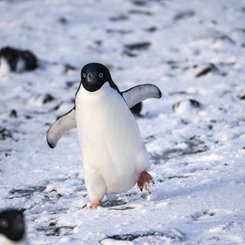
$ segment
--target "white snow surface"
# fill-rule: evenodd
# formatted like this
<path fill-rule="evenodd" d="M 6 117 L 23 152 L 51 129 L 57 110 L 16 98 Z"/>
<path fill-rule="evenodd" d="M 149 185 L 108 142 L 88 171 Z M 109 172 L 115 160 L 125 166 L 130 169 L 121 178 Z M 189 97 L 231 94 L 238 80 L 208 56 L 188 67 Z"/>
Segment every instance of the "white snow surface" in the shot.
<path fill-rule="evenodd" d="M 6 0 L 0 2 L 0 47 L 11 46 L 22 49 L 29 49 L 40 59 L 41 66 L 33 72 L 13 73 L 0 77 L 1 100 L 0 113 L 0 208 L 16 207 L 23 210 L 26 218 L 28 238 L 31 244 L 45 245 L 52 244 L 217 244 L 245 244 L 245 67 L 245 0 L 188 0 L 156 0 L 152 1 L 136 0 L 117 1 L 113 0 L 53 0 L 31 1 Z M 104 207 L 93 210 L 85 208 L 88 199 L 83 177 L 82 158 L 75 129 L 62 138 L 55 149 L 50 149 L 46 142 L 46 131 L 56 118 L 74 107 L 74 96 L 80 82 L 80 68 L 90 62 L 101 62 L 110 68 L 113 79 L 121 90 L 143 83 L 153 83 L 162 90 L 163 99 L 144 101 L 142 115 L 136 118 L 152 164 L 150 172 L 154 178 L 151 194 L 143 193 L 135 187 L 126 193 L 109 196 L 104 201 Z M 197 108 L 186 107 L 187 99 L 194 99 L 202 104 Z M 178 113 L 173 111 L 173 105 L 181 101 L 185 102 Z M 77 69 L 67 69 L 72 65 Z"/>

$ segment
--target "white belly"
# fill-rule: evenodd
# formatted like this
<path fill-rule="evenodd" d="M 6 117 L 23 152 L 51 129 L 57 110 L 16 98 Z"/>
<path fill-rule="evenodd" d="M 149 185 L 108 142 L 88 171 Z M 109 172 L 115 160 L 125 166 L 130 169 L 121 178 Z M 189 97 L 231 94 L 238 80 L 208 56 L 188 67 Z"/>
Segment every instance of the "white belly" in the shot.
<path fill-rule="evenodd" d="M 110 88 L 109 84 L 105 83 L 101 89 L 93 93 L 88 92 L 81 87 L 76 97 L 76 119 L 80 143 L 83 157 L 84 173 L 86 183 L 91 189 L 96 188 L 104 182 L 105 193 L 118 193 L 126 191 L 135 185 L 140 173 L 148 168 L 148 156 L 135 120 L 127 105 L 118 92 Z M 98 176 L 98 180 L 92 176 Z"/>
<path fill-rule="evenodd" d="M 3 76 L 9 74 L 11 69 L 9 64 L 8 63 L 5 58 L 1 57 L 0 58 L 0 76 Z"/>

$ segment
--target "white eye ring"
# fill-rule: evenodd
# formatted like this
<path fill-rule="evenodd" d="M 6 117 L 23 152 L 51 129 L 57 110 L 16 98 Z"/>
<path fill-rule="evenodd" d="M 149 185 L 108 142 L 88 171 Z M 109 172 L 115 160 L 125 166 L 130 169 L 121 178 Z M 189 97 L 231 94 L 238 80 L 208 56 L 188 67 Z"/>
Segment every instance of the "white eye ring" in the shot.
<path fill-rule="evenodd" d="M 7 228 L 9 224 L 8 225 L 8 220 L 6 219 L 0 219 L 0 227 L 5 228 Z"/>
<path fill-rule="evenodd" d="M 102 78 L 103 77 L 103 73 L 99 73 L 99 78 Z"/>
<path fill-rule="evenodd" d="M 85 79 L 86 77 L 86 73 L 84 73 L 82 74 Z"/>

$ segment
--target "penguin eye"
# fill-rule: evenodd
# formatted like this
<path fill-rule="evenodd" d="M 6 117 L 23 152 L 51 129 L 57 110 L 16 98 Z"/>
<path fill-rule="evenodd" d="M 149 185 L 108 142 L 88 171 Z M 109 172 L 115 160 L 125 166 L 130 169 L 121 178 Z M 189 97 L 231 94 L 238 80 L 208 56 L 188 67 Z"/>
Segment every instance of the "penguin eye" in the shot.
<path fill-rule="evenodd" d="M 103 73 L 99 73 L 99 78 L 102 78 L 103 77 Z"/>
<path fill-rule="evenodd" d="M 2 218 L 1 220 L 0 218 L 0 227 L 5 228 L 7 228 L 9 224 L 8 223 L 7 219 Z"/>
<path fill-rule="evenodd" d="M 82 74 L 85 79 L 86 77 L 86 73 L 84 73 Z"/>

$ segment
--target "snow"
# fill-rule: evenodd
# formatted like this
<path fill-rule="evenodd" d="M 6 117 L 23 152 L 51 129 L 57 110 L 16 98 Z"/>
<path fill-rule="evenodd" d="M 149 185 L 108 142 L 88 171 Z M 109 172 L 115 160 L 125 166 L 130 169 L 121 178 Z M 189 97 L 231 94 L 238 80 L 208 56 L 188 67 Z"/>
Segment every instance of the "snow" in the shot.
<path fill-rule="evenodd" d="M 245 1 L 241 0 L 191 0 L 187 2 L 179 0 L 141 1 L 128 0 L 124 1 L 76 0 L 67 1 L 61 0 L 26 1 L 8 0 L 0 2 L 0 47 L 11 46 L 22 49 L 30 49 L 40 60 L 41 66 L 33 72 L 10 73 L 0 77 L 1 100 L 0 115 L 0 208 L 13 207 L 23 209 L 28 227 L 28 238 L 31 244 L 158 244 L 245 244 L 245 122 L 244 111 L 245 81 L 244 77 L 245 57 L 245 34 L 244 29 Z M 144 101 L 142 115 L 136 119 L 151 159 L 151 173 L 155 181 L 150 194 L 140 192 L 136 187 L 125 193 L 107 197 L 102 208 L 95 210 L 84 208 L 88 199 L 83 177 L 82 159 L 76 129 L 62 138 L 55 149 L 49 149 L 45 139 L 46 131 L 56 118 L 72 108 L 74 96 L 79 83 L 81 66 L 92 61 L 101 62 L 110 68 L 113 79 L 122 91 L 141 83 L 153 83 L 162 90 L 163 99 Z M 188 100 L 197 100 L 201 106 L 193 108 Z M 176 102 L 180 105 L 177 111 L 172 110 Z"/>

